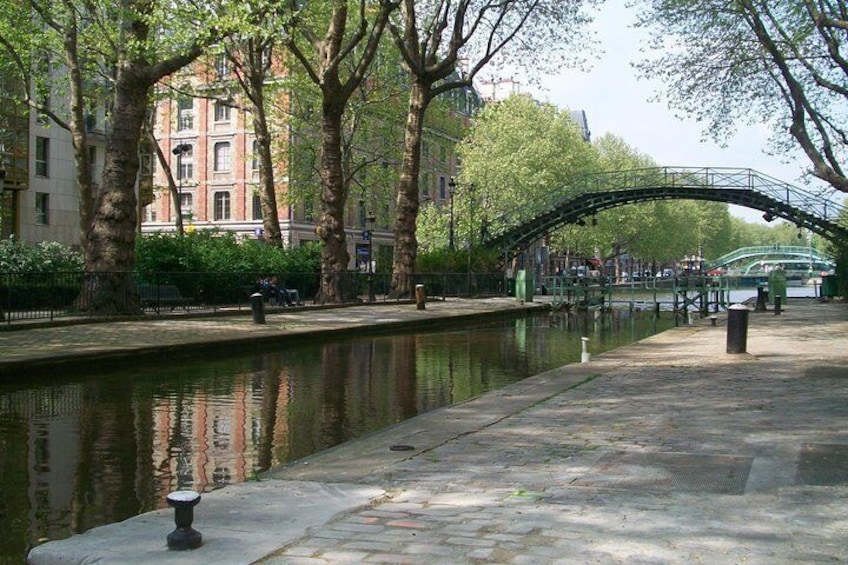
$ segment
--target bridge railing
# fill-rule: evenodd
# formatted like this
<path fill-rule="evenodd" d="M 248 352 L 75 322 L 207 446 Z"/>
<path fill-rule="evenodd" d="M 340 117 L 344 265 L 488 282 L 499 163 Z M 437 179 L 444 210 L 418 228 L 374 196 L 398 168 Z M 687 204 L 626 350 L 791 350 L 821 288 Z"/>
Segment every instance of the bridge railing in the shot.
<path fill-rule="evenodd" d="M 820 194 L 811 193 L 753 170 L 737 168 L 687 167 L 652 167 L 619 171 L 588 173 L 574 178 L 568 185 L 552 190 L 547 194 L 488 221 L 487 236 L 493 239 L 509 230 L 546 214 L 554 214 L 557 208 L 584 194 L 659 188 L 681 188 L 727 190 L 745 190 L 759 193 L 784 204 L 802 213 L 834 222 L 846 210 L 843 204 Z"/>
<path fill-rule="evenodd" d="M 817 249 L 807 246 L 750 246 L 737 249 L 716 259 L 709 264 L 710 269 L 724 266 L 749 257 L 783 256 L 809 259 L 814 262 L 821 263 L 833 263 L 833 259 L 821 253 Z"/>

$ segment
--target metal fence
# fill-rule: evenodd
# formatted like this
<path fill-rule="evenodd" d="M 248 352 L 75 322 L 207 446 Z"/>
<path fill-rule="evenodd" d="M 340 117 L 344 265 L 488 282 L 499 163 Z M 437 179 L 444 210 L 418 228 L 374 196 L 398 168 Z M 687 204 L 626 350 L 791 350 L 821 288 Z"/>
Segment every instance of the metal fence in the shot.
<path fill-rule="evenodd" d="M 139 299 L 139 313 L 153 316 L 182 312 L 250 309 L 251 294 L 264 291 L 261 282 L 268 274 L 195 272 L 191 273 L 156 272 L 152 273 L 133 273 L 120 292 L 127 292 L 127 302 L 133 292 Z M 95 298 L 97 286 L 111 277 L 109 273 L 54 272 L 37 274 L 0 273 L 0 319 L 8 325 L 29 320 L 51 320 L 63 318 L 92 318 L 94 309 L 89 307 Z M 493 274 L 443 273 L 445 274 L 413 274 L 411 288 L 424 283 L 427 296 L 435 298 L 505 295 L 503 275 Z M 391 292 L 391 274 L 374 274 L 353 271 L 338 274 L 338 284 L 345 303 L 397 301 L 412 298 L 409 294 L 401 295 Z M 277 276 L 277 285 L 290 291 L 302 303 L 313 302 L 320 288 L 320 273 L 287 273 Z M 274 297 L 265 291 L 264 298 L 273 302 Z"/>

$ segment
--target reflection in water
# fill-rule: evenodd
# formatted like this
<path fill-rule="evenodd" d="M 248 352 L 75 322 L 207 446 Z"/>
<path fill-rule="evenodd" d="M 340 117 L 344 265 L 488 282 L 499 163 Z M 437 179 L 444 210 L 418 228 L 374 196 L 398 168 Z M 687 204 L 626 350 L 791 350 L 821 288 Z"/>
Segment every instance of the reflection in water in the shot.
<path fill-rule="evenodd" d="M 459 402 L 554 367 L 580 361 L 580 335 L 589 336 L 595 353 L 662 331 L 674 324 L 669 314 L 659 320 L 648 314 L 618 312 L 612 315 L 549 313 L 526 318 L 481 322 L 448 331 L 321 342 L 221 361 L 164 364 L 148 368 L 130 367 L 118 373 L 65 375 L 46 380 L 0 384 L 0 556 L 0 562 L 21 562 L 30 547 L 42 539 L 58 539 L 160 507 L 169 491 L 189 488 L 202 492 L 251 479 L 260 472 L 436 408 Z"/>

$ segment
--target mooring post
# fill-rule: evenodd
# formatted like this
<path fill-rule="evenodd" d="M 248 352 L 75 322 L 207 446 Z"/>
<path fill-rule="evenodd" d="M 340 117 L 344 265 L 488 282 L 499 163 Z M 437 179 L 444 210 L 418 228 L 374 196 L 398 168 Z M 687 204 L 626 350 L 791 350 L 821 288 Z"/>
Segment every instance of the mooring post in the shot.
<path fill-rule="evenodd" d="M 747 339 L 748 318 L 749 312 L 748 307 L 742 304 L 734 304 L 728 309 L 727 328 L 727 341 L 726 350 L 728 354 L 746 353 Z"/>
<path fill-rule="evenodd" d="M 415 286 L 415 290 L 416 308 L 419 310 L 425 310 L 426 298 L 425 288 L 424 284 L 418 284 Z"/>
<path fill-rule="evenodd" d="M 193 508 L 201 501 L 201 496 L 197 491 L 185 490 L 169 493 L 166 498 L 168 504 L 175 509 L 175 518 L 176 529 L 167 535 L 167 545 L 170 550 L 179 550 L 196 549 L 202 545 L 202 534 L 191 527 L 193 522 Z"/>

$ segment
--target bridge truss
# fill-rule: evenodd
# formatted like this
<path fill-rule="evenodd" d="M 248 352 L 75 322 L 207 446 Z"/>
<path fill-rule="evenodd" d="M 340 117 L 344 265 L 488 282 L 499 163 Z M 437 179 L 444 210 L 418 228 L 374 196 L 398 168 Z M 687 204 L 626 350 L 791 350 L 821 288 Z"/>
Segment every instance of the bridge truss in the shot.
<path fill-rule="evenodd" d="M 655 167 L 632 170 L 587 174 L 577 178 L 571 185 L 552 193 L 546 201 L 529 203 L 490 223 L 482 243 L 487 247 L 505 250 L 515 250 L 525 248 L 551 231 L 564 225 L 583 222 L 583 218 L 592 216 L 604 210 L 645 201 L 671 199 L 689 199 L 724 202 L 763 211 L 765 216 L 772 219 L 781 218 L 832 241 L 848 242 L 848 229 L 836 223 L 844 211 L 844 206 L 822 195 L 809 192 L 750 169 L 719 168 Z"/>

